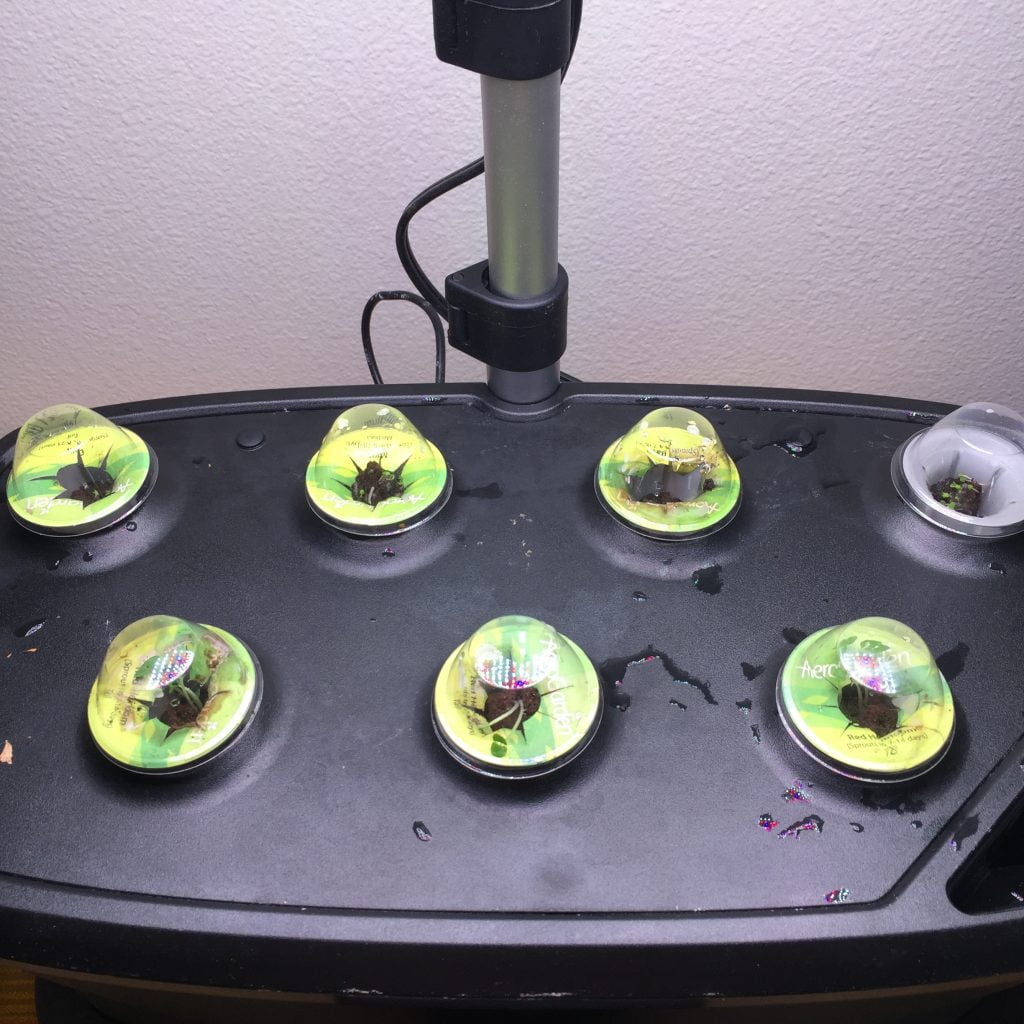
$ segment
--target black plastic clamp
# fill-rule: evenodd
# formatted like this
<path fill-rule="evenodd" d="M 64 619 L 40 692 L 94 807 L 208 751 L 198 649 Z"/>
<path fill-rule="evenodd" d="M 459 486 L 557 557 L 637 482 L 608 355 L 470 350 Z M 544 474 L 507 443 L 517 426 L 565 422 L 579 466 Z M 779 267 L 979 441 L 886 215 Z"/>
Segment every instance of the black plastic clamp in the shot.
<path fill-rule="evenodd" d="M 571 0 L 433 0 L 435 47 L 439 60 L 488 76 L 511 80 L 524 80 L 540 78 L 557 71 L 568 63 L 571 47 Z"/>
<path fill-rule="evenodd" d="M 445 295 L 449 308 L 449 342 L 452 347 L 498 369 L 523 372 L 544 369 L 559 360 L 566 349 L 567 331 L 568 275 L 559 263 L 556 284 L 548 293 L 528 299 L 505 297 L 488 289 L 488 264 L 486 260 L 447 276 L 445 283 Z"/>

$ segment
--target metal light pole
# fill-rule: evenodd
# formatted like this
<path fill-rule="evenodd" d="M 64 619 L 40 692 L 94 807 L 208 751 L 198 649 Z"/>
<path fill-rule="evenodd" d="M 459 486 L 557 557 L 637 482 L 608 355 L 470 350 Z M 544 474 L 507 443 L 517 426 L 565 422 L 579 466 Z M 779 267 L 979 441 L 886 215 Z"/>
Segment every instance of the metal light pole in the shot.
<path fill-rule="evenodd" d="M 481 78 L 488 244 L 488 260 L 447 277 L 451 344 L 488 364 L 488 386 L 501 398 L 518 404 L 540 401 L 558 389 L 559 363 L 566 341 L 567 277 L 557 258 L 560 73 L 568 60 L 571 43 L 571 0 L 434 0 L 435 40 L 439 59 L 479 73 Z"/>

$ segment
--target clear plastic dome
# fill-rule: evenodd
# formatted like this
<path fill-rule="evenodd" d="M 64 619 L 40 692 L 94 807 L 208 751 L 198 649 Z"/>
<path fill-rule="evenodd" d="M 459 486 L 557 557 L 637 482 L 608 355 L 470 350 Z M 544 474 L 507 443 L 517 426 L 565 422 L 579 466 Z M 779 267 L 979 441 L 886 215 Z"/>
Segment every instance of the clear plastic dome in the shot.
<path fill-rule="evenodd" d="M 230 743 L 255 714 L 262 694 L 262 679 L 256 658 L 242 642 L 223 630 L 170 616 L 158 615 L 136 621 L 120 632 L 111 643 L 88 699 L 88 722 L 94 741 L 108 759 L 134 771 L 166 774 L 185 770 L 204 763 Z"/>
<path fill-rule="evenodd" d="M 891 619 L 873 616 L 819 631 L 797 645 L 780 672 L 777 689 L 778 707 L 788 730 L 800 746 L 822 764 L 848 777 L 872 781 L 901 781 L 919 775 L 937 763 L 949 747 L 954 731 L 954 706 L 951 693 L 924 640 L 908 626 Z"/>
<path fill-rule="evenodd" d="M 7 499 L 10 512 L 20 524 L 37 533 L 72 536 L 94 533 L 128 516 L 146 499 L 156 479 L 156 458 L 146 443 L 131 431 L 80 405 L 62 404 L 49 407 L 30 418 L 20 429 L 15 446 L 14 459 L 7 483 Z"/>
<path fill-rule="evenodd" d="M 991 403 L 975 403 L 959 408 L 929 428 L 911 437 L 895 454 L 892 466 L 893 481 L 901 497 L 924 518 L 950 531 L 970 536 L 999 538 L 1024 530 L 1024 417 L 1007 408 Z"/>
<path fill-rule="evenodd" d="M 447 660 L 435 683 L 432 718 L 440 741 L 457 760 L 480 773 L 502 777 L 522 778 L 545 774 L 563 765 L 582 752 L 597 730 L 603 708 L 603 696 L 594 666 L 578 646 L 548 625 L 527 616 L 511 615 L 491 620 L 472 634 Z"/>
<path fill-rule="evenodd" d="M 736 515 L 741 499 L 741 484 L 738 471 L 709 420 L 694 411 L 677 407 L 668 407 L 651 411 L 603 454 L 595 474 L 595 488 L 601 503 L 617 518 L 635 531 L 654 537 L 679 540 L 706 535 L 724 526 Z"/>
<path fill-rule="evenodd" d="M 324 521 L 348 533 L 367 536 L 395 535 L 422 523 L 441 510 L 452 491 L 451 473 L 440 450 L 424 437 L 404 414 L 388 405 L 366 404 L 351 408 L 339 415 L 307 467 L 306 494 L 313 511 Z"/>

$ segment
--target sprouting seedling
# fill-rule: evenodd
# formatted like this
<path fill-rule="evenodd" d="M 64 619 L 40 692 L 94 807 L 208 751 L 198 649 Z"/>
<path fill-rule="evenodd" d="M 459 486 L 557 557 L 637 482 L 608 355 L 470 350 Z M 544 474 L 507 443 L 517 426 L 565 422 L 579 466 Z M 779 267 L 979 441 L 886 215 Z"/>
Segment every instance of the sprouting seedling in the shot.
<path fill-rule="evenodd" d="M 199 677 L 192 679 L 180 679 L 169 685 L 153 701 L 146 701 L 138 697 L 131 697 L 132 702 L 146 710 L 148 718 L 158 720 L 168 727 L 168 736 L 177 730 L 190 728 L 198 724 L 201 715 L 208 702 L 209 684 L 205 678 Z"/>
<path fill-rule="evenodd" d="M 84 461 L 83 452 L 79 447 L 76 462 L 59 469 L 55 475 L 32 478 L 39 481 L 54 481 L 63 489 L 57 498 L 80 501 L 84 509 L 93 503 L 109 496 L 115 489 L 115 480 L 107 468 L 112 449 L 107 452 L 99 466 L 87 466 Z"/>
<path fill-rule="evenodd" d="M 537 684 L 516 677 L 510 686 L 496 686 L 477 675 L 477 681 L 487 694 L 483 708 L 468 704 L 461 705 L 482 718 L 493 732 L 504 729 L 517 730 L 525 737 L 524 723 L 538 713 L 547 715 L 541 707 L 542 698 L 571 687 L 567 686 L 554 687 L 542 692 Z"/>
<path fill-rule="evenodd" d="M 962 473 L 954 477 L 948 477 L 935 483 L 930 489 L 933 498 L 941 504 L 955 511 L 974 516 L 980 515 L 980 508 L 984 490 L 981 484 L 967 475 Z"/>
<path fill-rule="evenodd" d="M 852 680 L 840 686 L 828 680 L 837 694 L 837 706 L 848 722 L 844 732 L 852 726 L 869 729 L 880 739 L 908 727 L 899 725 L 901 711 L 909 718 L 925 705 L 938 706 L 936 701 L 926 700 L 921 692 L 902 694 L 895 696 Z"/>
<path fill-rule="evenodd" d="M 375 508 L 380 502 L 404 493 L 405 485 L 400 477 L 408 461 L 408 457 L 393 471 L 386 470 L 378 460 L 369 460 L 363 468 L 351 458 L 357 472 L 355 479 L 350 485 L 341 481 L 336 481 L 349 491 L 353 500 L 363 502 Z"/>
<path fill-rule="evenodd" d="M 167 736 L 180 729 L 188 729 L 203 723 L 222 698 L 212 676 L 229 652 L 227 645 L 218 637 L 211 634 L 203 634 L 203 652 L 205 665 L 193 658 L 190 650 L 180 649 L 167 656 L 147 660 L 135 675 L 137 679 L 151 677 L 156 663 L 160 685 L 159 695 L 148 701 L 134 695 L 130 700 L 151 719 L 156 719 L 168 727 Z"/>

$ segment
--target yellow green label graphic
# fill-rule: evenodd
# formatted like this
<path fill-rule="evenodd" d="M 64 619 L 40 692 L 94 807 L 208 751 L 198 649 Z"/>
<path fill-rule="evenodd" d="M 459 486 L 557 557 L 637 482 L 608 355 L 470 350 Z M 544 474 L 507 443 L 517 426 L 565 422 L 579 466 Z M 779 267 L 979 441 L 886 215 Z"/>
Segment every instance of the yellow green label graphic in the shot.
<path fill-rule="evenodd" d="M 947 750 L 954 731 L 954 706 L 951 693 L 923 639 L 910 628 L 894 620 L 875 617 L 819 631 L 801 642 L 788 658 L 780 674 L 777 692 L 780 714 L 796 741 L 821 763 L 851 777 L 872 780 L 913 778 L 935 764 Z"/>
<path fill-rule="evenodd" d="M 579 647 L 545 623 L 525 616 L 502 616 L 483 625 L 447 659 L 436 681 L 433 704 L 434 725 L 444 745 L 460 762 L 487 775 L 525 776 L 545 773 L 567 762 L 584 748 L 596 730 L 603 706 L 603 697 L 595 668 Z"/>
<path fill-rule="evenodd" d="M 399 411 L 387 405 L 367 404 L 348 409 L 337 418 L 307 467 L 306 482 L 307 499 L 315 512 L 328 523 L 350 533 L 366 535 L 388 535 L 402 532 L 435 515 L 451 494 L 451 475 L 442 453 Z"/>
<path fill-rule="evenodd" d="M 147 445 L 136 434 L 83 407 L 67 404 L 49 407 L 28 420 L 18 433 L 13 464 L 7 483 L 7 501 L 12 514 L 23 525 L 38 532 L 71 535 L 85 534 L 104 527 L 129 514 L 146 496 L 155 476 L 155 461 Z"/>
<path fill-rule="evenodd" d="M 109 759 L 131 769 L 148 772 L 177 772 L 209 759 L 238 733 L 256 711 L 263 688 L 257 661 L 245 645 L 226 631 L 160 614 L 139 620 L 124 629 L 112 642 L 88 699 L 88 723 L 95 743 Z"/>
<path fill-rule="evenodd" d="M 725 525 L 736 514 L 741 496 L 741 485 L 738 471 L 708 419 L 693 411 L 675 406 L 652 411 L 603 453 L 594 477 L 598 496 L 611 513 L 638 532 L 668 539 L 680 539 L 707 534 Z"/>

